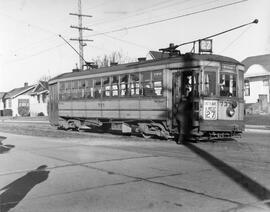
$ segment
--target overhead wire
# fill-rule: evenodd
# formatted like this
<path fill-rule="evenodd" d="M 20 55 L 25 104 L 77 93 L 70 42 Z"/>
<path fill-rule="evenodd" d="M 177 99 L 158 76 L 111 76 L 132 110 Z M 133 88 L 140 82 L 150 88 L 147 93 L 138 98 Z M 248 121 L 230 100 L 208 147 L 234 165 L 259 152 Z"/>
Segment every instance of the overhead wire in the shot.
<path fill-rule="evenodd" d="M 221 5 L 219 6 L 212 7 L 210 8 L 204 9 L 197 11 L 188 13 L 181 15 L 176 16 L 168 18 L 162 19 L 155 21 L 150 22 L 136 25 L 122 28 L 108 31 L 100 33 L 95 34 L 87 37 L 92 37 L 100 35 L 113 33 L 122 31 L 127 30 L 138 28 L 155 24 L 160 23 L 161 23 L 177 19 L 193 15 L 202 13 L 207 12 L 218 9 L 230 6 L 248 1 L 249 0 L 242 0 L 235 2 Z"/>
<path fill-rule="evenodd" d="M 199 7 L 211 4 L 218 1 L 222 1 L 220 0 L 213 0 L 199 4 L 194 5 L 187 7 L 184 8 L 176 11 L 177 13 L 178 15 L 180 11 L 183 11 L 196 8 Z M 137 20 L 132 23 L 136 22 L 137 23 L 139 21 L 143 21 L 147 18 L 145 18 L 138 20 L 139 19 L 135 19 Z M 164 15 L 168 15 L 166 14 L 172 15 L 172 12 L 167 12 L 169 13 L 164 14 L 166 13 L 161 13 Z M 157 15 L 151 18 L 155 19 L 153 18 L 159 18 L 160 16 L 161 15 Z M 156 11 L 154 10 L 150 12 Z M 149 19 L 148 16 L 147 19 Z M 185 3 L 184 1 L 183 3 Z"/>
<path fill-rule="evenodd" d="M 35 53 L 31 55 L 26 56 L 21 58 L 8 61 L 3 64 L 9 64 L 11 63 L 20 61 L 25 60 L 29 58 L 31 58 L 39 55 L 52 50 L 60 47 L 66 45 L 64 44 L 58 44 L 58 45 L 45 49 L 39 52 Z"/>
<path fill-rule="evenodd" d="M 169 3 L 168 2 L 167 0 L 166 1 L 162 1 L 148 7 L 140 8 L 134 11 L 129 15 L 124 17 L 126 21 L 126 19 L 140 15 L 146 14 L 150 10 L 151 12 L 155 10 L 155 7 L 165 3 Z M 98 20 L 92 24 L 91 23 L 90 27 L 95 26 L 97 26 L 101 24 L 106 24 L 117 21 L 123 21 L 123 15 L 118 15 L 118 16 L 112 19 L 111 17 L 108 21 L 107 19 L 109 18 L 105 18 Z M 171 0 L 171 2 L 175 1 L 177 0 Z M 160 9 L 165 9 L 165 7 L 164 7 Z M 184 1 L 179 2 L 181 3 Z M 183 0 L 186 1 L 188 0 Z"/>
<path fill-rule="evenodd" d="M 164 22 L 189 16 L 206 12 L 213 10 L 219 9 L 225 7 L 226 7 L 244 2 L 249 0 L 242 0 L 235 2 L 221 5 L 219 6 L 209 8 L 185 14 L 176 16 L 169 18 L 159 20 L 146 23 L 132 26 L 127 27 L 110 31 L 97 33 L 93 35 L 87 36 L 84 37 L 92 37 L 100 35 L 102 35 L 110 38 L 113 39 L 134 45 L 138 47 L 141 46 L 139 47 L 145 48 L 144 46 L 137 44 L 133 42 L 128 41 L 111 36 L 106 35 L 108 34 L 125 30 L 133 29 L 142 27 L 150 25 Z M 30 56 L 30 57 L 38 55 L 49 50 L 57 48 L 60 46 L 64 45 L 65 44 L 61 44 L 48 49 L 43 50 L 35 54 Z M 55 32 L 51 32 L 50 30 L 50 33 L 53 33 L 55 36 Z M 43 28 L 39 27 L 37 28 L 41 29 Z M 33 26 L 34 28 L 34 25 L 30 25 Z M 218 0 L 214 0 L 216 1 Z"/>

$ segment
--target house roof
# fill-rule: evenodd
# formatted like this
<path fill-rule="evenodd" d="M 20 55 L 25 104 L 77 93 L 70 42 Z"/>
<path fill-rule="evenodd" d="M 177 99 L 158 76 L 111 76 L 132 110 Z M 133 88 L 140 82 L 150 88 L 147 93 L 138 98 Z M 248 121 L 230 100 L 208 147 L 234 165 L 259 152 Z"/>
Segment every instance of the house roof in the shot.
<path fill-rule="evenodd" d="M 6 93 L 7 92 L 0 92 L 0 99 L 2 99 Z"/>
<path fill-rule="evenodd" d="M 39 93 L 48 91 L 49 85 L 48 87 L 48 82 L 44 81 L 38 81 L 40 82 L 36 85 L 35 86 L 35 87 L 32 92 L 34 94 L 35 93 Z"/>
<path fill-rule="evenodd" d="M 244 73 L 245 78 L 251 77 L 266 76 L 270 75 L 270 70 L 265 69 L 262 65 L 254 64 L 255 65 L 251 65 L 245 73 L 245 75 Z"/>
<path fill-rule="evenodd" d="M 269 70 L 270 70 L 270 54 L 264 54 L 266 55 L 261 55 L 248 57 L 241 62 L 245 65 L 246 70 L 250 69 L 248 68 L 255 64 L 261 65 L 264 69 Z"/>
<path fill-rule="evenodd" d="M 32 86 L 28 86 L 12 89 L 11 91 L 7 92 L 7 93 L 4 98 L 6 99 L 9 98 L 15 98 L 17 96 L 27 92 L 35 87 L 33 86 L 35 85 L 30 85 Z"/>

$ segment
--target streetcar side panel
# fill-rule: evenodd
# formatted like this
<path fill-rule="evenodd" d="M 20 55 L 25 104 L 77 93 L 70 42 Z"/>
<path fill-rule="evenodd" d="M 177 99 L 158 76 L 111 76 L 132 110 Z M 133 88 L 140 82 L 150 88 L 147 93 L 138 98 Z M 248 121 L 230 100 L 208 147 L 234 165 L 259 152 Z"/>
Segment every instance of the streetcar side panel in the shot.
<path fill-rule="evenodd" d="M 59 98 L 58 97 L 58 84 L 56 83 L 49 85 L 49 93 L 50 93 L 49 97 L 48 106 L 48 110 L 49 122 L 53 125 L 58 125 L 59 116 L 58 105 Z"/>
<path fill-rule="evenodd" d="M 117 119 L 131 119 L 146 120 L 150 119 L 157 120 L 166 120 L 167 116 L 167 102 L 165 97 L 159 98 L 122 98 L 107 99 L 97 100 L 93 99 L 89 100 L 65 101 L 59 101 L 59 117 L 76 118 L 94 118 Z"/>

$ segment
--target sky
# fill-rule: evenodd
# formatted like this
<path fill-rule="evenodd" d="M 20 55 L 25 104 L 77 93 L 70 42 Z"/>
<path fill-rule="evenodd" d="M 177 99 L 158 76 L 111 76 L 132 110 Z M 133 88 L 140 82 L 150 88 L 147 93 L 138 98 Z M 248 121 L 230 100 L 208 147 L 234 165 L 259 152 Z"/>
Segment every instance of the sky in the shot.
<path fill-rule="evenodd" d="M 83 18 L 83 26 L 93 29 L 93 31 L 84 31 L 84 38 L 93 40 L 84 47 L 84 57 L 87 62 L 107 54 L 107 56 L 116 50 L 129 58 L 133 59 L 146 56 L 149 51 L 167 47 L 170 43 L 179 44 L 198 39 L 244 24 L 252 22 L 255 18 L 259 19 L 259 23 L 250 25 L 217 37 L 213 38 L 213 53 L 232 57 L 240 61 L 250 56 L 270 54 L 270 0 L 264 0 L 131 0 L 82 0 L 82 13 L 93 16 Z M 70 25 L 78 26 L 78 18 L 68 13 L 78 13 L 78 0 L 0 0 L 0 23 L 1 27 L 0 40 L 0 92 L 5 92 L 23 86 L 26 81 L 31 85 L 46 77 L 53 77 L 66 72 L 70 72 L 79 62 L 79 58 L 75 51 L 60 38 L 59 34 L 67 40 L 78 50 L 78 42 L 69 40 L 69 38 L 78 38 L 78 30 L 70 28 Z M 184 53 L 191 50 L 192 46 L 187 46 L 179 49 Z"/>

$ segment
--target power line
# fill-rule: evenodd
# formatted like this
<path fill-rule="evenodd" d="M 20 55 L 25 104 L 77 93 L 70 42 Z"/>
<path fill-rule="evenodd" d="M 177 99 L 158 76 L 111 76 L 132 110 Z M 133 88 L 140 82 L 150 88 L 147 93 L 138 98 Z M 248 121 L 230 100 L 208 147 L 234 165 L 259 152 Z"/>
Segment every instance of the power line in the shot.
<path fill-rule="evenodd" d="M 7 64 L 23 60 L 27 60 L 26 59 L 34 57 L 44 53 L 48 51 L 50 51 L 54 49 L 58 48 L 62 46 L 64 46 L 64 44 L 60 44 L 53 47 L 49 48 L 48 48 L 34 54 L 21 58 L 9 61 L 4 64 Z"/>
<path fill-rule="evenodd" d="M 57 36 L 53 35 L 51 36 L 50 36 L 46 38 L 39 40 L 35 42 L 30 43 L 20 47 L 14 50 L 12 50 L 8 53 L 11 54 L 16 54 L 18 52 L 28 48 L 32 48 L 38 46 L 39 44 L 44 42 L 45 41 L 51 41 L 56 39 L 56 37 Z"/>
<path fill-rule="evenodd" d="M 206 9 L 193 12 L 177 16 L 169 18 L 151 22 L 133 26 L 127 27 L 120 29 L 113 30 L 105 32 L 98 33 L 94 35 L 88 36 L 84 36 L 87 37 L 97 36 L 101 35 L 106 36 L 112 39 L 118 40 L 122 42 L 128 43 L 132 45 L 135 45 L 139 47 L 146 48 L 138 44 L 128 41 L 120 39 L 115 37 L 109 36 L 107 34 L 116 32 L 126 30 L 137 28 L 150 25 L 168 21 L 171 20 L 180 18 L 197 14 L 210 11 L 212 10 L 219 9 L 225 7 L 232 6 L 230 5 L 238 4 L 249 0 L 242 0 L 240 1 L 239 1 L 231 3 L 218 6 Z M 24 59 L 41 54 L 45 52 L 59 47 L 63 45 L 64 44 L 62 44 L 51 48 L 43 50 L 33 55 L 31 55 L 25 58 L 21 58 Z M 53 34 L 55 35 L 54 32 Z"/>
<path fill-rule="evenodd" d="M 56 33 L 50 30 L 43 27 L 38 26 L 33 24 L 29 24 L 28 22 L 21 20 L 19 20 L 15 18 L 5 14 L 1 12 L 0 15 L 4 16 L 8 18 L 13 21 L 20 23 L 21 23 L 28 26 L 29 27 L 35 28 L 44 32 L 46 32 L 52 34 L 57 35 Z"/>
<path fill-rule="evenodd" d="M 26 46 L 26 45 L 15 50 L 12 50 L 11 53 L 16 53 L 16 51 L 19 51 L 30 47 L 28 46 L 40 43 L 41 43 L 48 40 L 52 40 L 51 37 L 55 37 L 55 39 L 57 38 L 59 33 L 53 32 L 44 28 L 40 27 L 41 26 L 36 26 L 25 21 L 19 20 L 3 13 L 1 14 L 19 23 L 22 23 L 28 26 L 29 27 L 37 28 L 43 31 L 45 31 L 51 34 L 53 34 L 53 36 L 31 43 Z M 150 7 L 143 9 L 144 12 L 136 13 L 133 15 L 126 17 L 128 18 L 142 14 L 144 14 L 147 10 L 152 9 L 158 6 L 164 5 L 167 1 L 161 1 L 155 4 Z M 132 44 L 132 45 L 135 44 L 135 46 L 140 46 L 139 44 L 131 43 L 133 42 L 123 40 L 118 38 L 112 37 L 110 37 L 110 38 L 127 43 Z M 187 8 L 185 9 L 190 9 L 201 5 L 209 3 L 210 2 L 208 2 L 195 6 Z M 159 8 L 162 9 L 167 7 L 169 6 L 167 6 Z M 185 3 L 185 1 L 182 1 L 178 3 Z M 211 1 L 211 2 L 218 1 L 220 0 L 213 0 L 215 1 Z M 99 6 L 105 5 L 103 4 L 105 3 L 98 5 Z M 134 12 L 140 11 L 142 10 L 137 10 Z M 118 21 L 116 20 L 111 20 L 114 21 Z M 109 22 L 111 22 L 110 20 Z M 95 23 L 94 25 L 96 25 Z M 143 48 L 145 48 L 144 46 Z"/>
<path fill-rule="evenodd" d="M 178 14 L 180 11 L 184 11 L 190 9 L 196 8 L 202 6 L 214 3 L 215 2 L 220 1 L 222 0 L 214 0 L 206 2 L 200 4 L 194 5 L 178 10 L 177 11 Z M 159 10 L 173 6 L 178 5 L 180 3 L 182 4 L 188 2 L 186 1 L 182 2 L 178 2 L 177 4 L 174 4 L 167 6 L 155 9 L 151 9 L 151 12 Z M 142 15 L 146 13 L 147 11 L 139 13 L 138 13 L 133 16 L 124 17 L 126 18 L 124 19 L 132 17 L 139 15 Z M 154 17 L 152 18 L 160 17 L 160 14 Z M 167 12 L 169 13 L 165 13 L 168 14 L 172 15 L 172 12 Z M 139 21 L 143 21 L 146 19 L 144 18 Z M 122 17 L 121 21 L 123 19 Z M 135 21 L 138 22 L 138 20 Z M 116 19 L 115 21 L 117 21 Z M 110 22 L 112 22 L 111 20 Z M 164 13 L 163 14 L 164 16 Z"/>
<path fill-rule="evenodd" d="M 113 33 L 121 31 L 133 29 L 138 28 L 155 24 L 177 19 L 189 16 L 206 12 L 222 8 L 230 6 L 241 3 L 248 1 L 249 0 L 241 0 L 239 1 L 222 5 L 210 8 L 197 11 L 173 17 L 159 20 L 146 23 L 132 26 L 122 28 L 109 31 L 104 32 L 102 33 L 98 33 L 90 36 L 86 36 L 86 37 L 90 37 L 107 34 Z"/>
<path fill-rule="evenodd" d="M 165 4 L 163 3 L 168 3 L 168 1 L 166 0 L 164 1 L 162 1 L 150 6 L 151 7 L 145 8 L 141 8 L 134 11 L 133 11 L 131 15 L 125 16 L 125 19 L 140 15 L 142 15 L 146 13 L 150 10 L 153 11 L 158 9 L 153 9 L 156 8 L 158 6 Z M 116 19 L 111 20 L 111 17 L 109 21 L 105 18 L 98 20 L 91 25 L 91 26 L 95 26 L 106 23 L 109 23 L 121 20 L 122 22 L 123 18 L 123 15 L 120 15 L 116 17 Z M 177 3 L 174 3 L 174 5 L 181 3 L 183 3 L 183 1 Z M 171 0 L 171 2 L 172 2 L 176 0 Z M 164 7 L 160 9 L 163 9 L 167 7 Z M 186 0 L 185 0 L 184 1 L 188 1 Z"/>

